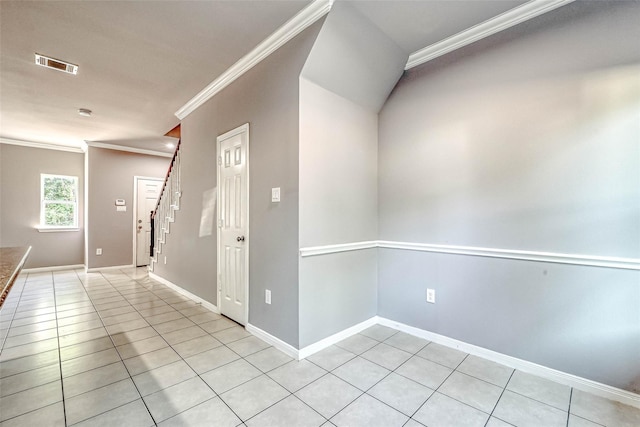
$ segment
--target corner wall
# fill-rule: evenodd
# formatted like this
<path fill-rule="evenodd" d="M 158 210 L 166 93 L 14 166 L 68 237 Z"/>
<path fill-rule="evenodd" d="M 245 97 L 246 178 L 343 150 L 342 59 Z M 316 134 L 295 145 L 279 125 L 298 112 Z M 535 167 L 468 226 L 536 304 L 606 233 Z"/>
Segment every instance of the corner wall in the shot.
<path fill-rule="evenodd" d="M 87 179 L 88 193 L 87 246 L 87 268 L 96 268 L 127 265 L 133 265 L 133 213 L 134 176 L 154 177 L 164 179 L 171 159 L 165 157 L 153 156 L 93 147 L 88 147 L 88 175 Z M 125 199 L 127 210 L 123 212 L 116 212 L 115 199 Z M 102 256 L 96 255 L 96 248 L 102 248 Z"/>
<path fill-rule="evenodd" d="M 640 50 L 636 42 L 640 37 L 640 6 L 630 2 L 576 2 L 407 72 L 380 114 L 379 171 L 379 235 L 382 240 L 640 259 Z M 638 393 L 640 389 L 640 271 L 384 249 L 380 249 L 378 315 L 589 379 Z M 436 289 L 436 305 L 425 303 L 425 288 Z"/>
<path fill-rule="evenodd" d="M 300 89 L 300 248 L 375 240 L 377 235 L 377 112 L 363 107 L 301 77 Z M 377 250 L 338 253 L 300 258 L 300 348 L 313 343 L 375 316 L 377 309 Z"/>
<path fill-rule="evenodd" d="M 40 268 L 84 264 L 84 154 L 4 144 L 0 144 L 0 246 L 32 246 L 32 249 L 24 268 Z M 78 213 L 79 231 L 72 231 L 41 233 L 35 228 L 40 222 L 40 202 L 41 190 L 40 173 L 78 176 Z"/>
<path fill-rule="evenodd" d="M 333 7 L 326 20 L 303 68 L 300 80 L 300 248 L 377 240 L 377 176 L 378 112 L 401 75 L 408 55 L 377 27 L 348 3 L 338 2 Z M 300 258 L 300 349 L 375 316 L 377 309 L 377 251 L 373 249 L 354 252 L 342 252 Z"/>

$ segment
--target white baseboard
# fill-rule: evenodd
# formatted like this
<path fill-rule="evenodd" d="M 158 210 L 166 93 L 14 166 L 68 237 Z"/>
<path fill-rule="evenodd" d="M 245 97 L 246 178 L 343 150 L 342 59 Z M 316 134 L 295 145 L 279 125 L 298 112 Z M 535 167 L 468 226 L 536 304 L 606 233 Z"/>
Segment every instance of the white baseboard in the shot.
<path fill-rule="evenodd" d="M 74 270 L 79 269 L 84 269 L 86 268 L 84 264 L 79 264 L 75 265 L 54 266 L 48 267 L 43 267 L 23 269 L 22 270 L 23 273 L 32 273 L 52 271 Z"/>
<path fill-rule="evenodd" d="M 377 323 L 436 343 L 460 350 L 464 352 L 496 362 L 521 371 L 535 375 L 596 395 L 628 405 L 640 408 L 640 395 L 563 372 L 510 356 L 470 344 L 441 335 L 378 316 Z"/>
<path fill-rule="evenodd" d="M 289 356 L 297 360 L 300 360 L 299 354 L 299 350 L 287 343 L 274 336 L 263 330 L 247 322 L 245 329 L 250 333 L 268 343 Z"/>
<path fill-rule="evenodd" d="M 312 355 L 340 341 L 358 333 L 376 324 L 377 322 L 377 316 L 373 317 L 353 326 L 307 346 L 299 350 L 299 359 L 303 359 Z"/>
<path fill-rule="evenodd" d="M 188 291 L 164 278 L 152 272 L 148 272 L 150 278 L 157 281 L 165 285 L 183 295 L 191 299 L 200 304 L 204 307 L 215 313 L 219 314 L 220 312 L 217 306 Z"/>
<path fill-rule="evenodd" d="M 268 343 L 293 358 L 299 360 L 306 358 L 342 340 L 358 333 L 377 323 L 377 317 L 373 317 L 369 319 L 312 344 L 299 350 L 287 343 L 259 328 L 254 325 L 248 323 L 245 328 L 249 332 Z"/>
<path fill-rule="evenodd" d="M 135 268 L 135 265 L 131 264 L 128 265 L 110 266 L 103 267 L 87 268 L 86 271 L 88 273 L 104 271 L 115 270 L 131 268 Z"/>

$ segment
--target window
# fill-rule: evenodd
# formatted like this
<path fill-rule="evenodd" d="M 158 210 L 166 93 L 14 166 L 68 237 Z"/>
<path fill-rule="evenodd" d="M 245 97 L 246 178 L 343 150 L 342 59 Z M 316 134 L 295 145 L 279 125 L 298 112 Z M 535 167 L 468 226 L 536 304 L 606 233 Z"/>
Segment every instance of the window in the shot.
<path fill-rule="evenodd" d="M 40 220 L 42 228 L 78 228 L 78 203 L 77 199 L 78 187 L 78 178 L 73 176 L 41 174 L 41 216 Z"/>

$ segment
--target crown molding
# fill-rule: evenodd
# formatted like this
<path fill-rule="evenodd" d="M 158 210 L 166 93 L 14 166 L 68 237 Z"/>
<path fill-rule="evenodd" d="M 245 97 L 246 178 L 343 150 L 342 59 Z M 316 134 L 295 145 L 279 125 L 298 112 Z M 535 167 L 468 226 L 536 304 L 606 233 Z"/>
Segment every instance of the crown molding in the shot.
<path fill-rule="evenodd" d="M 510 10 L 486 21 L 415 52 L 411 54 L 405 67 L 405 71 L 409 69 L 477 41 L 521 23 L 570 3 L 575 0 L 532 0 L 520 6 Z"/>
<path fill-rule="evenodd" d="M 0 138 L 0 144 L 16 145 L 21 146 L 44 149 L 62 151 L 76 153 L 84 153 L 85 151 L 82 147 L 61 145 L 50 143 L 45 143 L 12 139 L 8 138 Z"/>
<path fill-rule="evenodd" d="M 174 114 L 182 120 L 199 107 L 283 45 L 321 18 L 329 12 L 333 4 L 333 0 L 315 0 L 278 29 L 223 73 L 189 101 Z"/>
<path fill-rule="evenodd" d="M 103 143 L 97 142 L 87 142 L 87 145 L 90 147 L 100 148 L 134 153 L 141 154 L 156 156 L 165 157 L 169 158 L 173 157 L 173 153 L 169 153 L 158 151 L 142 149 L 131 147 L 112 144 Z"/>

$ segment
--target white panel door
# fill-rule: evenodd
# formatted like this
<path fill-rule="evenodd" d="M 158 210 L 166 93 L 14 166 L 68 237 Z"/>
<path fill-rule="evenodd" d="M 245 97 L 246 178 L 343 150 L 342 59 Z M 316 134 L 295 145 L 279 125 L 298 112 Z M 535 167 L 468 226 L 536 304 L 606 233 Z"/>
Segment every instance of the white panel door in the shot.
<path fill-rule="evenodd" d="M 219 308 L 222 314 L 244 325 L 248 319 L 247 309 L 248 279 L 248 123 L 217 138 L 218 151 L 218 256 Z"/>
<path fill-rule="evenodd" d="M 136 231 L 136 266 L 144 266 L 149 264 L 150 256 L 150 237 L 151 231 L 150 214 L 155 208 L 164 182 L 160 179 L 147 179 L 137 178 Z"/>

